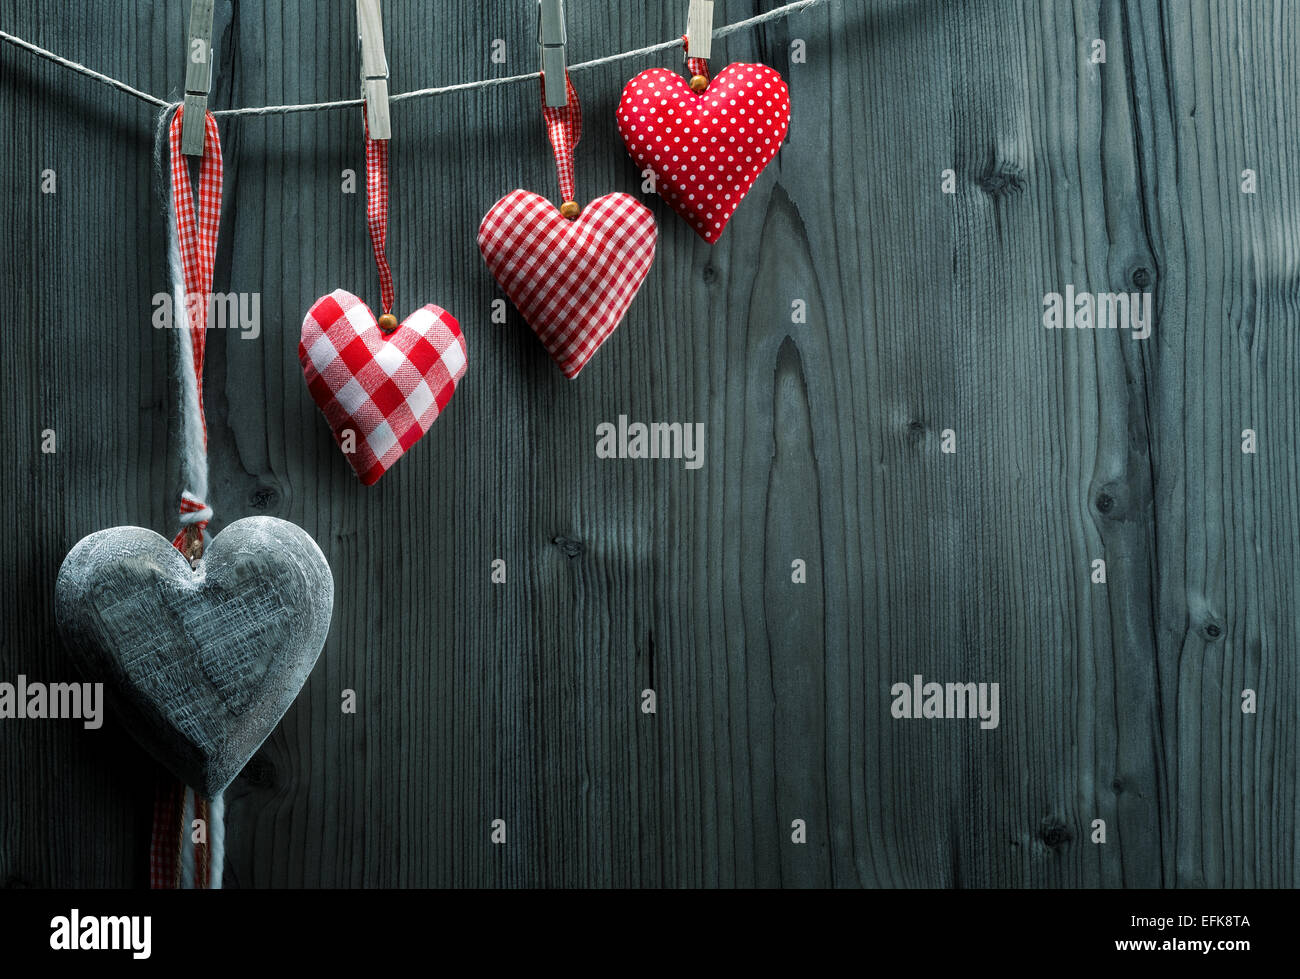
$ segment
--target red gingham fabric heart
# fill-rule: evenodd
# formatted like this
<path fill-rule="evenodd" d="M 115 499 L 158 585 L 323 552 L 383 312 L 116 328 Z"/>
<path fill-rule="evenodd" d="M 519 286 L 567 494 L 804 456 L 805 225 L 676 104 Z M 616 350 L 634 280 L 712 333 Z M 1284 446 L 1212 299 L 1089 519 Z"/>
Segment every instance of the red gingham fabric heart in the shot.
<path fill-rule="evenodd" d="M 636 75 L 625 88 L 617 112 L 618 128 L 630 154 L 640 168 L 649 168 L 656 176 L 656 191 L 710 244 L 717 242 L 726 224 L 757 177 L 779 150 L 789 128 L 790 108 L 788 87 L 779 74 L 765 65 L 738 63 L 725 66 L 702 93 L 694 93 L 682 76 L 658 67 Z"/>
<path fill-rule="evenodd" d="M 456 319 L 436 305 L 427 305 L 409 315 L 392 334 L 383 334 L 371 310 L 358 297 L 340 289 L 318 300 L 307 313 L 302 326 L 299 355 L 309 391 L 326 418 L 341 448 L 348 430 L 355 432 L 355 452 L 344 454 L 365 486 L 374 484 L 431 426 L 450 400 L 467 367 L 467 346 Z"/>
<path fill-rule="evenodd" d="M 477 242 L 490 271 L 567 377 L 574 379 L 623 318 L 652 265 L 657 234 L 654 218 L 650 210 L 627 194 L 617 193 L 601 197 L 585 206 L 575 220 L 566 219 L 544 196 L 518 189 L 499 200 L 482 219 Z"/>

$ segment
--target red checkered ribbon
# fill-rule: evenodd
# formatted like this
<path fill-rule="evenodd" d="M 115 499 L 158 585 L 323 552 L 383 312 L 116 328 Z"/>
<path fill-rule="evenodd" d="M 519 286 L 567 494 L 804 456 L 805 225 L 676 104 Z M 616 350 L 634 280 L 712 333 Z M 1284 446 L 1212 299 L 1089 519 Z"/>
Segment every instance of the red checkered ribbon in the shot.
<path fill-rule="evenodd" d="M 554 152 L 562 202 L 575 201 L 574 151 L 581 137 L 582 129 L 582 114 L 577 94 L 566 72 L 567 105 L 560 107 L 548 107 L 545 103 L 543 78 L 543 114 L 548 133 Z"/>
<path fill-rule="evenodd" d="M 389 195 L 388 156 L 388 140 L 374 140 L 369 135 L 368 120 L 365 124 L 365 148 L 367 172 L 367 223 L 381 285 L 381 299 L 384 314 L 391 313 L 395 298 L 392 274 L 385 252 Z"/>
<path fill-rule="evenodd" d="M 193 848 L 193 886 L 197 889 L 205 889 L 209 887 L 211 870 L 210 865 L 210 846 L 206 843 L 192 844 Z M 194 816 L 196 820 L 200 820 L 207 826 L 210 822 L 210 803 L 200 793 L 192 793 L 194 804 Z M 191 841 L 183 840 L 182 845 Z"/>
<path fill-rule="evenodd" d="M 176 223 L 175 235 L 180 262 L 183 296 L 177 298 L 183 302 L 187 316 L 197 401 L 198 422 L 202 433 L 201 451 L 206 454 L 207 437 L 203 406 L 202 384 L 207 322 L 218 237 L 222 190 L 223 164 L 217 123 L 211 113 L 206 114 L 204 149 L 199 168 L 199 189 L 196 207 L 187 160 L 180 148 L 184 106 L 179 106 L 173 116 L 170 127 L 171 179 L 173 209 Z M 198 533 L 200 541 L 211 513 L 206 503 L 187 489 L 181 497 L 180 510 L 182 528 L 172 542 L 183 551 L 187 536 Z M 183 374 L 189 365 L 182 364 Z"/>
<path fill-rule="evenodd" d="M 160 777 L 156 789 L 150 856 L 150 886 L 154 889 L 171 889 L 179 886 L 178 878 L 180 863 L 178 852 L 178 839 L 183 839 L 181 827 L 181 812 L 183 804 L 184 787 L 176 781 Z"/>
<path fill-rule="evenodd" d="M 181 294 L 173 298 L 180 306 L 173 314 L 187 316 L 181 337 L 182 428 L 181 447 L 186 484 L 180 500 L 181 529 L 172 544 L 184 554 L 188 542 L 196 537 L 199 542 L 212 512 L 199 494 L 206 494 L 206 461 L 207 437 L 202 388 L 206 335 L 219 228 L 223 175 L 223 164 L 218 128 L 212 113 L 206 113 L 204 151 L 200 161 L 197 203 L 191 183 L 188 159 L 180 152 L 184 106 L 178 106 L 169 126 L 172 212 L 175 216 L 174 239 L 178 256 Z M 190 812 L 207 821 L 207 802 L 181 784 L 165 778 L 157 784 L 150 853 L 150 884 L 152 888 L 208 887 L 210 871 L 207 843 L 192 844 L 186 817 Z"/>
<path fill-rule="evenodd" d="M 150 888 L 155 889 L 208 889 L 221 886 L 221 858 L 213 853 L 211 835 L 217 831 L 217 825 L 224 817 L 218 802 L 209 801 L 199 793 L 168 777 L 160 776 L 156 786 L 150 853 Z M 199 821 L 207 828 L 201 842 L 194 842 L 192 831 L 194 821 Z"/>
<path fill-rule="evenodd" d="M 707 80 L 709 79 L 708 60 L 704 58 L 693 58 L 689 56 L 689 46 L 687 37 L 684 34 L 682 41 L 685 53 L 688 72 L 692 76 L 698 75 L 703 77 Z"/>

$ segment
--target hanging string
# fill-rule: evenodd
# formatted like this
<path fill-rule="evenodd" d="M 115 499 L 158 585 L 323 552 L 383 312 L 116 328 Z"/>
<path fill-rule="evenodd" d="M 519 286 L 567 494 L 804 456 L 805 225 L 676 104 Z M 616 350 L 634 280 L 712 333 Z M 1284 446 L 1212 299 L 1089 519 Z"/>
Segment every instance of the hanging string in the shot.
<path fill-rule="evenodd" d="M 577 216 L 575 209 L 572 215 L 565 212 L 571 204 L 576 209 L 574 152 L 582 134 L 582 116 L 578 95 L 566 72 L 566 105 L 562 107 L 552 107 L 545 104 L 544 80 L 542 87 L 543 116 L 554 153 L 562 203 L 561 211 L 567 216 Z"/>
<path fill-rule="evenodd" d="M 172 543 L 192 562 L 202 553 L 204 530 L 214 514 L 205 501 L 208 492 L 207 441 L 202 386 L 207 323 L 220 218 L 223 166 L 217 123 L 210 112 L 206 115 L 204 149 L 199 168 L 199 192 L 196 206 L 186 157 L 180 151 L 183 105 L 175 109 L 170 126 L 171 178 L 171 258 L 173 317 L 185 317 L 186 326 L 178 329 L 177 369 L 180 391 L 182 495 L 180 505 L 180 531 Z"/>
<path fill-rule="evenodd" d="M 165 108 L 171 103 L 135 88 L 126 83 L 103 74 L 77 62 L 67 59 L 16 36 L 0 30 L 0 39 L 52 62 L 119 90 L 157 107 Z"/>
<path fill-rule="evenodd" d="M 156 785 L 150 855 L 150 888 L 155 889 L 171 889 L 179 886 L 178 874 L 180 865 L 179 841 L 184 838 L 181 833 L 184 787 L 172 779 L 160 777 Z"/>
<path fill-rule="evenodd" d="M 708 59 L 691 57 L 689 54 L 689 46 L 686 35 L 681 40 L 685 53 L 688 72 L 693 78 L 698 77 L 703 78 L 706 86 L 710 78 L 708 66 Z"/>
<path fill-rule="evenodd" d="M 167 775 L 157 781 L 150 849 L 150 889 L 220 889 L 222 882 L 224 859 L 224 796 L 209 801 Z M 205 821 L 207 842 L 193 843 L 193 822 L 196 818 Z"/>
<path fill-rule="evenodd" d="M 389 195 L 388 150 L 389 141 L 371 139 L 366 114 L 363 107 L 364 142 L 367 171 L 367 223 L 381 286 L 381 298 L 384 315 L 391 314 L 395 299 L 392 274 L 386 255 L 386 239 Z"/>
<path fill-rule="evenodd" d="M 205 501 L 208 490 L 207 438 L 202 385 L 208 320 L 221 208 L 223 165 L 219 133 L 214 115 L 206 114 L 204 152 L 199 164 L 199 190 L 196 204 L 187 158 L 179 150 L 184 106 L 177 105 L 168 123 L 168 112 L 161 114 L 156 151 L 160 156 L 163 128 L 167 130 L 170 155 L 168 209 L 169 262 L 172 282 L 173 325 L 176 329 L 181 473 L 180 530 L 172 544 L 193 562 L 203 553 L 203 532 L 214 513 Z M 156 788 L 150 856 L 150 883 L 153 888 L 220 888 L 224 856 L 224 800 L 207 800 L 190 788 L 165 777 Z M 201 821 L 204 833 L 194 840 L 195 821 Z"/>
<path fill-rule="evenodd" d="M 114 88 L 156 107 L 165 108 L 171 103 L 129 85 L 4 31 L 0 29 L 0 40 Z M 516 83 L 539 78 L 540 72 L 522 74 L 422 89 L 390 95 L 389 102 L 398 102 Z M 235 108 L 214 111 L 216 117 L 275 115 L 356 107 L 364 104 L 361 98 L 301 104 Z M 712 36 L 717 39 L 773 21 L 831 1 L 827 0 L 797 0 L 767 12 L 715 29 Z M 635 49 L 621 52 L 568 66 L 570 71 L 583 70 L 649 55 L 675 48 L 683 43 L 681 39 L 674 39 Z"/>

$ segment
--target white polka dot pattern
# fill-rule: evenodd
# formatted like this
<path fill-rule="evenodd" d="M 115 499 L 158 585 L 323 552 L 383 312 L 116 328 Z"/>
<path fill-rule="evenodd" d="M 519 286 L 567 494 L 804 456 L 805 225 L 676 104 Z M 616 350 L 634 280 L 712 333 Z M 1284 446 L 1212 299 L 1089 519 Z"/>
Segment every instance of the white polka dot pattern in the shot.
<path fill-rule="evenodd" d="M 617 111 L 618 127 L 630 154 L 639 166 L 655 173 L 658 193 L 707 241 L 714 244 L 756 178 L 776 154 L 788 132 L 790 113 L 788 88 L 778 72 L 764 65 L 737 63 L 726 66 L 710 83 L 703 93 L 694 93 L 682 76 L 661 68 L 647 70 L 634 77 L 625 88 Z"/>

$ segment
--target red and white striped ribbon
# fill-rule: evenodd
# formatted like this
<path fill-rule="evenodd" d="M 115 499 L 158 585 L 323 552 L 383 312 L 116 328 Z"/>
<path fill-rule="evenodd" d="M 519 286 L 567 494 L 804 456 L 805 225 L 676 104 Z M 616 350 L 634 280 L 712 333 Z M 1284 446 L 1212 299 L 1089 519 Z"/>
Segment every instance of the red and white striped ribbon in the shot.
<path fill-rule="evenodd" d="M 179 256 L 181 295 L 174 299 L 182 305 L 173 316 L 187 316 L 187 335 L 181 337 L 181 373 L 184 403 L 192 391 L 194 418 L 182 418 L 182 456 L 185 481 L 180 506 L 182 528 L 172 543 L 181 550 L 189 533 L 201 535 L 213 513 L 202 497 L 207 494 L 206 463 L 207 437 L 202 388 L 206 333 L 221 208 L 223 164 L 217 123 L 211 113 L 206 114 L 204 152 L 199 165 L 199 192 L 196 206 L 187 160 L 180 150 L 183 106 L 179 106 L 170 125 L 172 211 L 175 217 L 174 238 Z M 191 426 L 197 425 L 197 432 L 191 437 Z"/>
<path fill-rule="evenodd" d="M 192 189 L 188 162 L 180 148 L 183 106 L 177 107 L 168 130 L 171 159 L 171 210 L 175 223 L 172 233 L 177 261 L 173 316 L 187 318 L 178 335 L 178 372 L 181 382 L 181 454 L 184 484 L 179 508 L 182 528 L 172 542 L 184 554 L 187 538 L 196 533 L 199 540 L 213 513 L 203 498 L 207 492 L 207 436 L 202 390 L 206 338 L 221 208 L 223 166 L 218 127 L 211 113 L 206 114 L 204 152 L 200 161 L 197 203 Z M 221 855 L 210 855 L 210 839 L 221 834 L 214 822 L 222 818 L 220 799 L 211 804 L 193 790 L 167 777 L 157 784 L 150 852 L 150 884 L 152 888 L 220 887 Z M 193 843 L 192 821 L 204 820 L 203 842 Z"/>
<path fill-rule="evenodd" d="M 699 75 L 709 81 L 708 59 L 702 58 L 694 58 L 689 56 L 689 45 L 687 37 L 684 35 L 682 39 L 683 46 L 685 50 L 687 67 L 688 73 L 692 76 Z"/>
<path fill-rule="evenodd" d="M 156 786 L 150 853 L 150 888 L 155 889 L 219 889 L 222 883 L 224 855 L 224 800 L 219 796 L 211 801 L 170 777 L 161 777 Z M 194 842 L 196 820 L 203 822 L 202 842 Z"/>
<path fill-rule="evenodd" d="M 574 151 L 582 135 L 582 114 L 577 94 L 566 72 L 567 105 L 560 107 L 550 107 L 545 105 L 544 78 L 542 90 L 543 116 L 554 152 L 562 202 L 575 201 Z"/>
<path fill-rule="evenodd" d="M 380 280 L 383 313 L 391 313 L 395 298 L 392 274 L 386 255 L 386 239 L 389 202 L 388 141 L 371 139 L 367 121 L 363 121 L 367 175 L 367 224 Z"/>
<path fill-rule="evenodd" d="M 170 889 L 178 887 L 177 873 L 180 863 L 178 856 L 178 842 L 181 838 L 181 814 L 184 786 L 170 778 L 160 777 L 157 783 L 155 797 L 150 854 L 150 886 L 154 889 Z"/>

